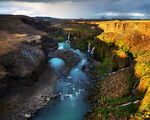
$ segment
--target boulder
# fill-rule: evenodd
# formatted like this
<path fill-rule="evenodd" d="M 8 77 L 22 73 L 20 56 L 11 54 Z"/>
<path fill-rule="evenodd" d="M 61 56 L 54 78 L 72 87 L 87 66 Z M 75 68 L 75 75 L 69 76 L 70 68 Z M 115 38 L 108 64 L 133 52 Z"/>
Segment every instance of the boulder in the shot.
<path fill-rule="evenodd" d="M 80 60 L 80 58 L 77 54 L 70 50 L 57 50 L 53 53 L 55 54 L 49 54 L 50 59 L 51 58 L 56 57 L 63 59 L 67 66 L 72 67 L 76 65 L 77 65 L 77 64 Z"/>

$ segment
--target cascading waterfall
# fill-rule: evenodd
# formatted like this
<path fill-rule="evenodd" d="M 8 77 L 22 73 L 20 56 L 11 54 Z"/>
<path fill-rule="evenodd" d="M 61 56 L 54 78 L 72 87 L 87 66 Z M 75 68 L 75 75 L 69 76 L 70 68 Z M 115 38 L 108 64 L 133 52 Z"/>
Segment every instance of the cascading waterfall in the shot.
<path fill-rule="evenodd" d="M 68 34 L 68 40 L 70 40 L 70 31 Z"/>
<path fill-rule="evenodd" d="M 66 43 L 70 44 L 70 31 L 68 34 L 68 40 L 66 40 Z"/>
<path fill-rule="evenodd" d="M 94 53 L 95 47 L 93 47 L 90 54 L 93 55 Z"/>
<path fill-rule="evenodd" d="M 89 43 L 88 46 L 88 51 L 87 49 L 88 54 L 93 55 L 95 50 L 95 48 L 94 46 L 91 50 L 91 43 Z"/>
<path fill-rule="evenodd" d="M 88 51 L 86 52 L 90 53 L 91 47 L 90 49 L 91 45 L 89 42 L 88 47 Z"/>

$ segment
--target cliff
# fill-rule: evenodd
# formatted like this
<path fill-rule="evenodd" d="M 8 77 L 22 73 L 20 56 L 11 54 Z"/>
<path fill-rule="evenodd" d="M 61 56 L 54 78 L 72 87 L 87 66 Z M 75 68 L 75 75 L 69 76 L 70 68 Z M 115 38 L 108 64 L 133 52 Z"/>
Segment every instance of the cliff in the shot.
<path fill-rule="evenodd" d="M 124 73 L 123 73 L 119 75 L 120 79 L 121 82 L 122 80 L 121 79 L 127 79 L 122 76 L 122 74 L 127 74 L 129 80 L 125 81 L 129 83 L 128 85 L 130 89 L 125 89 L 122 91 L 129 91 L 126 93 L 121 93 L 123 94 L 115 97 L 119 98 L 124 96 L 124 98 L 132 94 L 132 96 L 144 96 L 140 103 L 137 104 L 138 109 L 135 115 L 134 116 L 130 116 L 131 119 L 141 119 L 150 118 L 149 114 L 150 110 L 149 106 L 150 104 L 150 95 L 149 97 L 150 81 L 150 21 L 120 21 L 116 20 L 114 21 L 98 21 L 86 22 L 89 24 L 97 24 L 99 28 L 103 30 L 101 34 L 97 36 L 98 40 L 96 40 L 94 45 L 96 46 L 95 57 L 97 59 L 99 59 L 105 62 L 105 61 L 107 57 L 110 61 L 108 63 L 111 68 L 106 71 L 104 71 L 100 70 L 99 74 L 107 72 L 116 71 L 120 69 L 125 67 L 129 67 L 130 71 L 130 74 Z M 116 80 L 112 80 L 115 76 L 115 74 L 110 76 L 113 77 L 104 79 L 104 81 L 108 79 L 113 84 L 120 84 L 113 82 Z M 101 93 L 101 95 L 105 95 L 102 97 L 106 97 L 107 95 L 103 93 L 104 92 L 108 90 L 109 88 L 112 89 L 112 87 L 111 86 L 107 86 L 108 88 Z M 108 109 L 105 111 L 101 111 L 104 116 L 105 116 L 103 112 L 107 112 L 113 113 L 111 112 L 116 110 L 108 110 Z M 110 115 L 109 119 L 113 119 L 115 117 L 111 115 Z M 105 83 L 100 83 L 102 88 Z M 109 98 L 114 99 L 114 97 L 109 97 L 110 93 L 107 98 Z M 119 86 L 117 89 L 121 89 Z M 104 110 L 104 107 L 100 108 Z M 113 102 L 113 100 L 110 101 Z"/>
<path fill-rule="evenodd" d="M 48 98 L 53 96 L 53 89 L 55 85 L 56 80 L 56 76 L 54 72 L 48 63 L 48 58 L 47 53 L 48 49 L 52 49 L 57 47 L 57 42 L 49 36 L 44 31 L 46 27 L 51 26 L 51 23 L 46 21 L 38 20 L 25 16 L 1 15 L 0 16 L 0 119 L 9 120 L 13 120 L 22 119 L 23 115 L 27 112 L 33 110 L 37 110 L 48 102 L 44 100 Z"/>
<path fill-rule="evenodd" d="M 5 15 L 0 15 L 0 120 L 26 120 L 34 116 L 37 111 L 42 108 L 50 102 L 50 100 L 54 99 L 60 95 L 54 93 L 55 86 L 56 84 L 57 76 L 54 70 L 50 65 L 49 60 L 53 58 L 59 58 L 63 59 L 66 65 L 61 73 L 62 75 L 66 76 L 70 72 L 71 68 L 75 66 L 80 60 L 79 56 L 70 50 L 57 50 L 59 41 L 62 41 L 62 33 L 66 37 L 68 33 L 63 31 L 64 25 L 70 21 L 59 21 L 41 20 L 33 18 L 27 16 Z"/>

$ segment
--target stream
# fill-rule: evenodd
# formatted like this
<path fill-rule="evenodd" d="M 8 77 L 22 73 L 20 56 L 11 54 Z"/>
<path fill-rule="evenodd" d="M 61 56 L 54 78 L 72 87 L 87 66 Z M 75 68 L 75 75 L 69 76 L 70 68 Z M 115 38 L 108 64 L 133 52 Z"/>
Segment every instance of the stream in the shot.
<path fill-rule="evenodd" d="M 57 81 L 55 91 L 55 93 L 60 95 L 60 97 L 56 99 L 51 101 L 47 106 L 40 110 L 37 114 L 33 119 L 34 120 L 83 120 L 85 115 L 89 108 L 89 104 L 86 98 L 87 93 L 85 89 L 88 83 L 88 76 L 82 71 L 82 67 L 88 63 L 86 54 L 82 53 L 80 50 L 76 50 L 72 49 L 68 43 L 59 43 L 58 46 L 59 46 L 58 49 L 61 50 L 71 50 L 75 53 L 78 54 L 81 60 L 76 66 L 74 66 L 68 74 L 67 76 L 62 76 L 61 73 L 65 65 L 65 63 L 62 59 L 58 58 L 53 58 L 49 60 L 49 62 L 51 65 L 51 66 L 55 71 L 58 78 Z"/>

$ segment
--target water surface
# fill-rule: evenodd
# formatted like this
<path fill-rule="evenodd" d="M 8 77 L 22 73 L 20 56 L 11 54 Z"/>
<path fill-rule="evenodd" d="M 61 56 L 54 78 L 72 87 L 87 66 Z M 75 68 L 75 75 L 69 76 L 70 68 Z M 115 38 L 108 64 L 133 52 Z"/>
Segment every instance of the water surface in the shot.
<path fill-rule="evenodd" d="M 60 98 L 54 100 L 39 112 L 36 117 L 32 119 L 35 120 L 83 120 L 84 116 L 87 111 L 89 107 L 88 101 L 85 99 L 86 93 L 85 89 L 88 82 L 88 76 L 81 70 L 84 65 L 88 64 L 86 57 L 86 55 L 81 52 L 82 51 L 72 49 L 69 44 L 63 43 L 59 43 L 59 47 L 58 49 L 62 50 L 69 49 L 78 54 L 81 59 L 81 61 L 74 67 L 72 69 L 68 75 L 69 76 L 63 77 L 65 76 L 59 76 L 56 84 L 56 88 L 55 92 L 58 94 L 60 94 Z M 60 75 L 60 71 L 64 69 L 63 68 L 65 65 L 64 61 L 62 59 L 58 58 L 52 58 L 49 62 L 54 69 L 57 75 Z"/>

